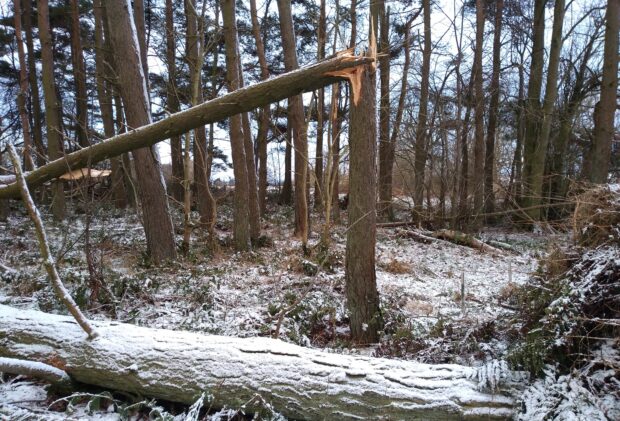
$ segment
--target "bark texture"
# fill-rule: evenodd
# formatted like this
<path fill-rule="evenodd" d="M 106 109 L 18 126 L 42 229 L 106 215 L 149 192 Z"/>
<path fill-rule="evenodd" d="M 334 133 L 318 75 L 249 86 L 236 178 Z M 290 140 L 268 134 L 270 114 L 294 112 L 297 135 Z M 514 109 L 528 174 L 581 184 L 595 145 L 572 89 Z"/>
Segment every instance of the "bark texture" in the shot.
<path fill-rule="evenodd" d="M 76 127 L 75 131 L 77 136 L 78 144 L 82 147 L 86 147 L 90 145 L 88 134 L 88 117 L 86 79 L 85 66 L 81 39 L 79 5 L 77 0 L 71 0 L 71 54 L 75 84 L 75 93 L 76 115 L 75 121 Z"/>
<path fill-rule="evenodd" d="M 481 370 L 458 365 L 429 365 L 412 362 L 333 354 L 300 347 L 269 338 L 236 338 L 141 327 L 114 322 L 93 322 L 99 334 L 94 340 L 84 340 L 78 327 L 70 318 L 31 310 L 18 310 L 0 304 L 0 356 L 43 361 L 53 355 L 64 363 L 67 374 L 76 381 L 149 397 L 190 404 L 205 390 L 216 396 L 212 407 L 236 407 L 252 399 L 258 393 L 284 416 L 295 419 L 367 419 L 482 420 L 509 419 L 513 412 L 514 399 L 498 391 L 492 394 L 484 391 L 479 381 Z"/>
<path fill-rule="evenodd" d="M 476 216 L 483 211 L 484 199 L 484 168 L 485 158 L 484 149 L 485 145 L 484 136 L 484 108 L 483 76 L 482 61 L 485 18 L 485 0 L 476 0 L 476 42 L 474 58 L 474 122 L 475 126 L 474 143 L 474 166 L 473 168 L 475 176 L 473 180 L 474 206 L 475 223 L 478 227 L 482 221 Z"/>
<path fill-rule="evenodd" d="M 173 0 L 166 0 L 165 6 L 166 32 L 166 60 L 168 75 L 166 88 L 167 104 L 167 110 L 170 114 L 174 114 L 180 110 L 177 88 L 176 77 L 177 73 L 176 58 L 176 42 L 174 24 Z M 183 162 L 181 142 L 181 136 L 178 135 L 170 137 L 172 177 L 170 189 L 173 197 L 180 204 L 183 200 L 184 189 L 182 184 L 183 178 Z"/>
<path fill-rule="evenodd" d="M 114 50 L 116 67 L 119 78 L 127 125 L 134 129 L 151 124 L 150 107 L 143 67 L 141 63 L 139 46 L 136 44 L 135 27 L 132 17 L 129 2 L 125 0 L 106 0 L 112 45 Z M 164 180 L 157 150 L 153 147 L 143 147 L 133 151 L 136 167 L 138 190 L 143 213 L 143 222 L 147 243 L 147 251 L 156 264 L 176 257 L 176 248 L 172 221 L 170 216 Z"/>

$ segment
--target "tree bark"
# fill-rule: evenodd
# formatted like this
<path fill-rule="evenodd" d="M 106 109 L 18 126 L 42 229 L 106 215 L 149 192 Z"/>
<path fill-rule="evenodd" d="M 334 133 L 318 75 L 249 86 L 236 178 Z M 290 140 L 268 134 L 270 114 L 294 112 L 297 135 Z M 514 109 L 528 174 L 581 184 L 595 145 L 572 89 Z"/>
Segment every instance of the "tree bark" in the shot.
<path fill-rule="evenodd" d="M 62 158 L 64 149 L 61 129 L 60 114 L 60 106 L 56 91 L 56 86 L 54 78 L 54 69 L 51 33 L 49 21 L 49 13 L 48 0 L 38 0 L 38 17 L 39 35 L 41 48 L 42 75 L 45 104 L 45 112 L 47 127 L 48 155 L 50 162 Z M 52 194 L 52 213 L 55 220 L 62 220 L 65 215 L 65 199 L 62 181 L 54 181 L 51 188 Z"/>
<path fill-rule="evenodd" d="M 75 87 L 76 120 L 75 118 L 77 142 L 82 147 L 86 147 L 90 145 L 88 134 L 88 119 L 87 96 L 85 66 L 81 39 L 78 0 L 70 0 L 71 6 L 71 54 Z"/>
<path fill-rule="evenodd" d="M 484 193 L 485 213 L 493 213 L 495 209 L 494 178 L 495 168 L 495 138 L 498 124 L 500 85 L 501 55 L 501 38 L 502 24 L 504 0 L 497 0 L 495 4 L 494 36 L 493 43 L 493 66 L 490 90 L 491 97 L 489 107 L 489 115 L 486 139 L 484 171 Z"/>
<path fill-rule="evenodd" d="M 376 68 L 374 63 L 355 69 L 351 76 L 351 85 L 352 97 L 350 102 L 349 173 L 349 186 L 348 223 L 345 262 L 345 286 L 352 341 L 366 344 L 377 342 L 383 323 L 379 302 L 379 296 L 376 284 L 375 259 L 376 231 L 376 147 L 377 141 L 376 112 Z M 375 57 L 377 53 L 376 28 L 372 23 L 378 21 L 380 9 L 370 3 L 370 27 L 368 56 Z"/>
<path fill-rule="evenodd" d="M 184 133 L 198 126 L 222 120 L 236 114 L 264 106 L 307 91 L 311 91 L 344 79 L 340 74 L 343 70 L 350 69 L 374 61 L 370 58 L 357 56 L 347 53 L 327 59 L 320 63 L 305 67 L 297 71 L 285 74 L 228 94 L 183 111 L 157 122 L 122 133 L 107 141 L 95 144 L 85 149 L 68 154 L 61 160 L 55 161 L 28 173 L 26 177 L 29 187 L 33 188 L 60 176 L 69 170 L 78 169 L 139 148 L 151 146 L 172 136 Z M 0 198 L 20 197 L 16 184 L 0 187 Z"/>
<path fill-rule="evenodd" d="M 128 0 L 106 0 L 112 46 L 115 54 L 115 63 L 118 72 L 127 125 L 134 130 L 151 123 L 150 108 L 146 83 L 141 62 L 139 47 L 136 43 L 135 28 Z M 173 226 L 169 210 L 166 190 L 158 153 L 155 147 L 143 147 L 132 151 L 136 165 L 138 191 L 143 213 L 143 222 L 147 243 L 147 251 L 157 265 L 165 260 L 177 258 Z"/>
<path fill-rule="evenodd" d="M 294 166 L 295 170 L 294 178 L 295 190 L 294 194 L 295 200 L 295 234 L 301 241 L 304 248 L 307 242 L 309 229 L 308 218 L 308 207 L 306 191 L 307 187 L 308 153 L 307 137 L 304 108 L 302 97 L 299 95 L 289 98 L 290 105 L 288 119 L 293 131 L 293 142 L 295 154 Z M 297 57 L 295 36 L 292 17 L 291 0 L 277 0 L 278 5 L 280 25 L 284 55 L 285 71 L 290 72 L 299 68 Z"/>
<path fill-rule="evenodd" d="M 457 420 L 484 420 L 511 419 L 515 400 L 503 391 L 504 385 L 500 383 L 498 391 L 489 394 L 477 379 L 484 370 L 452 364 L 430 365 L 413 362 L 343 355 L 317 351 L 268 338 L 234 338 L 160 329 L 152 329 L 115 322 L 92 322 L 100 336 L 93 340 L 83 339 L 75 322 L 66 316 L 48 314 L 32 310 L 18 310 L 0 304 L 0 356 L 46 362 L 51 356 L 63 363 L 66 373 L 75 381 L 138 395 L 188 404 L 192 404 L 201 393 L 207 391 L 214 395 L 213 408 L 237 407 L 249 401 L 254 402 L 257 393 L 273 406 L 274 410 L 291 419 L 373 419 L 379 416 L 391 419 Z M 248 405 L 247 412 L 259 409 L 254 405 Z"/>
<path fill-rule="evenodd" d="M 476 40 L 474 60 L 474 69 L 473 73 L 474 81 L 474 121 L 475 125 L 474 154 L 474 165 L 473 169 L 476 176 L 473 179 L 474 206 L 473 211 L 475 217 L 474 222 L 475 226 L 479 226 L 482 222 L 478 216 L 483 211 L 484 201 L 484 172 L 485 156 L 484 149 L 485 145 L 484 136 L 484 104 L 482 56 L 485 20 L 485 0 L 476 0 Z"/>
<path fill-rule="evenodd" d="M 24 167 L 28 172 L 34 168 L 34 162 L 32 156 L 32 140 L 30 130 L 30 124 L 26 105 L 26 101 L 28 89 L 28 78 L 21 26 L 21 0 L 14 0 L 14 20 L 18 57 L 20 69 L 19 70 L 19 92 L 17 96 L 17 104 L 23 136 L 23 157 Z"/>
<path fill-rule="evenodd" d="M 618 49 L 620 25 L 620 0 L 608 0 L 606 14 L 605 39 L 603 66 L 603 72 L 601 84 L 601 91 L 598 114 L 595 111 L 594 122 L 595 122 L 593 143 L 590 161 L 591 167 L 589 178 L 592 183 L 605 183 L 607 180 L 610 162 L 612 140 L 614 135 L 614 120 L 617 107 L 618 83 Z"/>
<path fill-rule="evenodd" d="M 249 197 L 248 177 L 243 134 L 241 114 L 237 114 L 230 117 L 230 138 L 235 182 L 233 220 L 233 234 L 236 251 L 244 251 L 250 249 L 250 231 L 248 205 Z M 226 77 L 229 93 L 239 90 L 240 84 L 237 29 L 235 0 L 221 0 L 221 5 L 224 28 L 224 37 L 226 48 Z"/>
<path fill-rule="evenodd" d="M 268 104 L 262 108 L 259 113 L 258 131 L 256 140 L 257 144 L 259 169 L 258 172 L 258 196 L 260 212 L 263 217 L 266 212 L 267 180 L 267 139 L 269 128 L 269 122 L 270 108 Z M 261 76 L 261 80 L 266 81 L 269 77 L 269 73 L 261 31 L 260 25 L 258 20 L 256 0 L 250 0 L 250 9 L 252 25 L 252 32 L 256 46 L 257 54 L 259 62 Z"/>
<path fill-rule="evenodd" d="M 427 123 L 430 69 L 431 47 L 431 19 L 430 0 L 423 0 L 424 38 L 423 57 L 421 81 L 418 119 L 415 134 L 415 142 L 414 175 L 415 180 L 414 195 L 414 200 L 416 219 L 421 219 L 423 207 L 424 174 L 427 156 Z"/>
<path fill-rule="evenodd" d="M 139 52 L 147 93 L 148 95 L 150 82 L 149 78 L 148 63 L 148 46 L 146 42 L 146 30 L 145 15 L 144 0 L 133 0 L 133 16 L 135 24 L 137 37 L 139 48 Z M 149 98 L 149 105 L 150 103 L 150 96 Z"/>
<path fill-rule="evenodd" d="M 174 23 L 173 0 L 166 0 L 165 6 L 166 32 L 166 56 L 168 76 L 166 88 L 167 102 L 167 110 L 170 114 L 174 114 L 180 110 L 176 78 L 177 74 L 176 59 L 176 43 Z M 183 187 L 182 183 L 183 177 L 183 160 L 181 142 L 181 136 L 177 135 L 170 138 L 171 152 L 171 168 L 172 172 L 171 189 L 172 197 L 180 204 L 183 200 Z"/>

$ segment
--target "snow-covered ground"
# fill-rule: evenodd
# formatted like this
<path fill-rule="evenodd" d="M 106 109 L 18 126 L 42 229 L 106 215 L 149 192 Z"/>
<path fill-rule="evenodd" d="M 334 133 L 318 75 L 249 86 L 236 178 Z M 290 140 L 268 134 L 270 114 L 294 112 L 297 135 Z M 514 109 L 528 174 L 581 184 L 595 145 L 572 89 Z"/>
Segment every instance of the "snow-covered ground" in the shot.
<path fill-rule="evenodd" d="M 359 353 L 434 362 L 456 362 L 476 365 L 488 358 L 502 358 L 505 348 L 502 338 L 483 333 L 501 316 L 512 312 L 508 302 L 516 285 L 522 284 L 537 267 L 537 257 L 544 254 L 548 244 L 565 238 L 499 231 L 483 232 L 483 238 L 509 243 L 516 251 L 494 255 L 444 241 L 423 244 L 409 237 L 405 229 L 379 228 L 377 238 L 377 279 L 386 326 L 386 335 L 379 345 L 358 349 L 348 341 L 344 293 L 344 270 L 345 230 L 341 225 L 332 230 L 333 243 L 323 267 L 318 264 L 318 248 L 313 249 L 310 256 L 304 257 L 299 243 L 291 239 L 290 208 L 279 208 L 265 221 L 264 232 L 270 239 L 265 246 L 248 253 L 235 253 L 224 243 L 215 257 L 206 252 L 204 238 L 196 237 L 190 256 L 160 268 L 150 267 L 143 257 L 143 232 L 135 216 L 111 211 L 99 212 L 90 224 L 89 232 L 95 275 L 102 277 L 104 288 L 99 293 L 102 303 L 90 303 L 89 317 L 97 319 L 112 318 L 145 326 L 188 330 L 234 336 L 277 336 L 282 340 L 342 353 Z M 0 223 L 0 262 L 18 272 L 0 272 L 0 303 L 20 308 L 34 308 L 49 312 L 65 313 L 53 296 L 40 263 L 31 224 L 25 217 L 12 215 L 6 223 Z M 56 404 L 52 409 L 73 407 L 75 414 L 43 412 L 52 402 L 41 385 L 20 379 L 11 378 L 0 384 L 0 418 L 19 419 L 115 419 L 119 417 L 118 405 L 99 408 L 89 416 L 86 404 L 93 399 L 75 398 L 76 405 Z M 86 226 L 85 216 L 78 215 L 61 225 L 47 223 L 53 253 L 58 259 L 61 276 L 79 303 L 87 304 L 90 293 L 84 243 Z M 230 234 L 229 214 L 224 206 L 218 230 L 222 241 Z M 461 334 L 458 340 L 464 346 L 455 346 L 450 338 Z M 466 300 L 460 299 L 463 281 Z M 311 248 L 318 242 L 318 237 L 312 237 Z M 317 221 L 312 225 L 317 231 L 321 223 Z M 476 338 L 473 346 L 468 337 Z"/>

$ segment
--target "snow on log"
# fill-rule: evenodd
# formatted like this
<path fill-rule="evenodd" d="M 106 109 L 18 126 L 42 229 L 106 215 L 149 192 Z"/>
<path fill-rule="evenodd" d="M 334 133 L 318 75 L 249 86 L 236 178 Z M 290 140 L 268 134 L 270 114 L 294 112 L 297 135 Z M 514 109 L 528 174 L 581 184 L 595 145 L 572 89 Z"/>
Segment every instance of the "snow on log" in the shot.
<path fill-rule="evenodd" d="M 62 370 L 53 366 L 44 363 L 17 359 L 0 357 L 0 372 L 12 374 L 23 375 L 36 378 L 55 384 L 66 384 L 70 383 L 70 377 Z"/>
<path fill-rule="evenodd" d="M 71 317 L 48 314 L 32 310 L 20 310 L 0 304 L 0 356 L 39 361 L 56 361 L 74 381 L 149 397 L 190 404 L 204 391 L 214 395 L 213 407 L 238 407 L 259 394 L 279 412 L 290 418 L 318 420 L 328 419 L 485 420 L 511 418 L 514 399 L 499 392 L 492 394 L 478 390 L 479 369 L 452 364 L 430 365 L 407 361 L 335 354 L 309 349 L 267 338 L 238 338 L 206 335 L 184 331 L 153 329 L 115 322 L 93 322 L 99 333 L 96 339 L 86 339 L 77 323 Z"/>

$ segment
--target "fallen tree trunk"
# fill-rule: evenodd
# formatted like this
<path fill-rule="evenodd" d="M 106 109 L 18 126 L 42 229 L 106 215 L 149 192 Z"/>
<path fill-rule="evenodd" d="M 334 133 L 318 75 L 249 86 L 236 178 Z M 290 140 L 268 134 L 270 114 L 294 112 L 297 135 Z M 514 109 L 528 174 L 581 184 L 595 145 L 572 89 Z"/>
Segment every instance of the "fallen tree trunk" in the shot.
<path fill-rule="evenodd" d="M 26 178 L 29 188 L 33 188 L 62 175 L 71 170 L 82 168 L 136 149 L 153 145 L 174 136 L 180 135 L 199 127 L 288 98 L 307 91 L 315 90 L 346 78 L 338 75 L 358 66 L 371 62 L 372 58 L 356 56 L 347 51 L 329 59 L 238 90 L 177 113 L 159 121 L 110 138 L 102 142 L 64 156 L 28 173 Z M 19 191 L 15 182 L 0 188 L 0 198 L 19 198 Z"/>
<path fill-rule="evenodd" d="M 498 392 L 491 394 L 480 391 L 477 378 L 480 370 L 458 365 L 430 365 L 404 361 L 326 353 L 293 345 L 267 338 L 238 338 L 204 335 L 190 332 L 152 329 L 114 322 L 93 322 L 100 336 L 91 340 L 85 338 L 79 326 L 70 317 L 48 314 L 32 310 L 19 310 L 0 304 L 0 355 L 37 361 L 54 361 L 75 381 L 144 396 L 190 404 L 204 391 L 214 395 L 213 407 L 237 407 L 259 395 L 285 416 L 297 419 L 370 419 L 481 420 L 510 418 L 513 410 L 513 399 Z"/>

